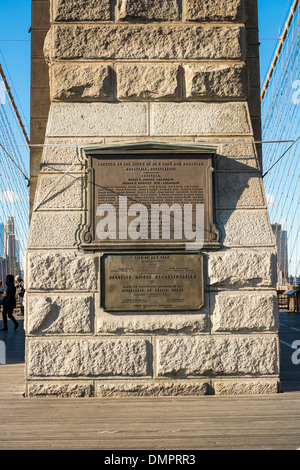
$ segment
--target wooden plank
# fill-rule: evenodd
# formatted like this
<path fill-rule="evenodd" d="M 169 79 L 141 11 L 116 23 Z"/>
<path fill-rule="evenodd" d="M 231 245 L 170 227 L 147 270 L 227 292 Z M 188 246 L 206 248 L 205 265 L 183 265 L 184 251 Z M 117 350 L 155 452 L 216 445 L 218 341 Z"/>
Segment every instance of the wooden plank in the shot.
<path fill-rule="evenodd" d="M 300 392 L 267 396 L 208 397 L 121 398 L 73 399 L 23 398 L 19 395 L 5 400 L 0 400 L 0 431 L 3 438 L 0 444 L 1 449 L 106 449 L 116 450 L 209 449 L 293 449 L 299 448 L 300 438 Z M 9 374 L 11 379 L 19 373 L 18 383 L 22 383 L 23 367 L 17 364 Z M 0 368 L 0 375 L 3 379 L 4 369 Z"/>
<path fill-rule="evenodd" d="M 290 450 L 300 448 L 300 391 L 273 395 L 249 396 L 157 397 L 125 398 L 24 398 L 25 381 L 24 374 L 24 362 L 20 362 L 0 366 L 0 432 L 2 437 L 0 443 L 0 450 L 57 450 L 61 449 L 74 450 L 92 450 L 96 449 L 109 450 L 221 450 Z M 20 334 L 19 346 L 22 354 L 22 339 Z M 294 370 L 289 368 L 286 373 L 290 373 Z M 287 351 L 287 360 L 291 352 Z M 293 336 L 285 338 L 292 340 Z"/>

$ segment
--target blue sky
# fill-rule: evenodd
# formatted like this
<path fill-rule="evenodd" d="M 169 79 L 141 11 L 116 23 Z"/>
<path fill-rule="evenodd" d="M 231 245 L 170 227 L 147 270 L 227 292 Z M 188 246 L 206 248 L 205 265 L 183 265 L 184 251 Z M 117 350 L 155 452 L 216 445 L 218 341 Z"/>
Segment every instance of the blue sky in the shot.
<path fill-rule="evenodd" d="M 0 61 L 8 76 L 14 97 L 20 110 L 20 114 L 25 114 L 27 131 L 29 134 L 30 106 L 30 33 L 28 32 L 31 24 L 31 0 L 0 0 Z M 259 20 L 260 38 L 261 46 L 260 50 L 261 58 L 261 71 L 262 81 L 268 69 L 276 43 L 276 38 L 279 34 L 279 30 L 284 20 L 286 13 L 292 4 L 294 0 L 258 0 L 259 8 Z"/>
<path fill-rule="evenodd" d="M 23 120 L 25 115 L 27 123 L 23 122 L 29 135 L 30 107 L 30 58 L 31 52 L 30 33 L 28 33 L 31 23 L 31 0 L 0 0 L 0 62 L 6 74 L 13 95 Z"/>
<path fill-rule="evenodd" d="M 259 20 L 260 52 L 261 76 L 261 83 L 263 83 L 266 75 L 270 67 L 278 42 L 279 35 L 282 34 L 284 26 L 294 1 L 295 0 L 258 0 Z"/>

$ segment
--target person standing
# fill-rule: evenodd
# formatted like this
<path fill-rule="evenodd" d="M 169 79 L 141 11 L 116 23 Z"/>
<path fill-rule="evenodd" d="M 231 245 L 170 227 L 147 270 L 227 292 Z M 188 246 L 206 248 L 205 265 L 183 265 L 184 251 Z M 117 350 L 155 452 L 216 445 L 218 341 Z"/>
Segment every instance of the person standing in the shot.
<path fill-rule="evenodd" d="M 3 307 L 3 320 L 4 326 L 1 331 L 7 331 L 8 329 L 7 317 L 11 319 L 14 324 L 14 330 L 18 329 L 19 324 L 13 315 L 13 311 L 16 306 L 16 288 L 14 282 L 14 275 L 6 275 L 6 284 L 7 288 L 5 297 L 2 298 L 1 303 Z"/>
<path fill-rule="evenodd" d="M 2 285 L 2 280 L 0 280 L 0 308 L 1 306 L 1 302 L 4 292 Z"/>
<path fill-rule="evenodd" d="M 24 315 L 24 311 L 23 300 L 25 292 L 24 286 L 24 282 L 22 278 L 20 276 L 16 276 L 15 281 L 16 281 L 15 283 L 16 291 L 18 296 L 20 307 L 20 311 L 21 315 Z"/>
<path fill-rule="evenodd" d="M 0 304 L 1 302 L 2 296 L 4 292 L 2 286 L 2 280 L 0 280 Z"/>
<path fill-rule="evenodd" d="M 1 301 L 3 297 L 4 291 L 2 285 L 2 280 L 0 280 L 0 309 L 1 307 Z"/>

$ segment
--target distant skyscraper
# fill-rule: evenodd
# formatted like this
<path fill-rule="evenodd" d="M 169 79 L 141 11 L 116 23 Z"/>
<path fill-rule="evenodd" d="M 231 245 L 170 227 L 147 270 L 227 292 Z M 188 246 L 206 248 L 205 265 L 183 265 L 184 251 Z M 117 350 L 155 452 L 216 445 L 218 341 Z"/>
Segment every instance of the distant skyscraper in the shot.
<path fill-rule="evenodd" d="M 0 247 L 3 243 L 3 248 L 0 257 L 0 277 L 3 282 L 7 274 L 11 274 L 15 276 L 20 274 L 20 250 L 19 243 L 16 237 L 15 230 L 15 217 L 8 217 L 4 223 L 5 224 L 0 224 Z M 3 229 L 3 234 L 1 229 L 1 225 Z"/>
<path fill-rule="evenodd" d="M 0 256 L 3 256 L 4 252 L 4 224 L 2 223 L 0 223 Z"/>
<path fill-rule="evenodd" d="M 7 217 L 7 218 L 4 224 L 4 254 L 7 256 L 11 256 L 12 254 L 11 238 L 15 233 L 15 221 L 14 217 Z"/>
<path fill-rule="evenodd" d="M 275 236 L 277 249 L 277 255 L 278 277 L 278 281 L 281 285 L 288 277 L 288 258 L 287 235 L 287 231 L 282 229 L 280 224 L 274 223 L 276 224 L 272 224 L 272 229 Z"/>

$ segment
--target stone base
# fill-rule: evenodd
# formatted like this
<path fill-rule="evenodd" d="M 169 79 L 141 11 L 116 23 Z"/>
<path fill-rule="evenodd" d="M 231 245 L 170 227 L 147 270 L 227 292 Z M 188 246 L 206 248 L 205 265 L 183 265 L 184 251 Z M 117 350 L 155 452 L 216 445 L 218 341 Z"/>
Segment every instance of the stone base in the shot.
<path fill-rule="evenodd" d="M 54 336 L 45 333 L 37 337 L 27 336 L 26 356 L 27 368 L 27 397 L 133 397 L 231 395 L 271 394 L 280 392 L 278 363 L 279 351 L 277 335 L 272 332 L 242 334 L 238 333 L 222 333 L 134 335 L 93 335 L 89 334 Z M 52 323 L 49 318 L 48 330 Z M 37 322 L 35 328 L 40 332 Z M 60 299 L 59 306 L 64 299 Z"/>
<path fill-rule="evenodd" d="M 172 397 L 177 396 L 177 397 L 214 395 L 238 395 L 275 394 L 280 392 L 280 383 L 278 378 L 239 378 L 233 377 L 231 378 L 204 378 L 200 380 L 160 380 L 146 381 L 138 380 L 134 381 L 122 380 L 99 380 L 83 381 L 73 380 L 63 382 L 59 381 L 39 382 L 28 382 L 26 394 L 27 397 L 55 398 L 108 397 L 164 397 L 168 396 Z"/>

